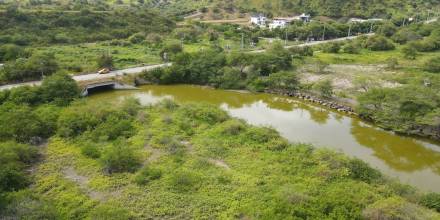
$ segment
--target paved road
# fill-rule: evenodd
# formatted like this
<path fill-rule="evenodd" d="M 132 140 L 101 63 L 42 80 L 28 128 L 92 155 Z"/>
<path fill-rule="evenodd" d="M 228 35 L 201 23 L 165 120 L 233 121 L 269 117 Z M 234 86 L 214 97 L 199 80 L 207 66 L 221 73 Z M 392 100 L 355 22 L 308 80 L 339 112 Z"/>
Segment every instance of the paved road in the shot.
<path fill-rule="evenodd" d="M 435 22 L 439 19 L 437 18 L 433 18 L 431 19 L 426 21 L 423 23 L 427 24 Z"/>
<path fill-rule="evenodd" d="M 361 36 L 370 36 L 375 34 L 373 33 L 368 33 L 370 34 L 366 34 L 354 36 L 340 38 L 327 40 L 323 41 L 317 41 L 309 42 L 301 44 L 295 45 L 285 46 L 285 48 L 302 47 L 311 46 L 328 43 L 333 42 L 337 42 L 341 41 L 352 40 L 357 38 Z M 260 50 L 250 51 L 250 53 L 259 53 L 267 51 L 265 50 L 267 49 L 264 49 Z"/>
<path fill-rule="evenodd" d="M 125 74 L 132 75 L 140 73 L 144 71 L 162 67 L 169 66 L 172 64 L 170 63 L 164 63 L 166 64 L 161 64 L 144 66 L 112 71 L 110 73 L 106 74 L 100 74 L 94 73 L 90 74 L 80 75 L 73 76 L 73 79 L 78 82 L 93 80 L 102 79 L 116 76 Z M 41 85 L 41 81 L 34 81 L 32 82 L 20 83 L 16 84 L 12 84 L 8 85 L 0 86 L 0 91 L 22 86 L 28 85 L 29 86 L 36 86 Z"/>
<path fill-rule="evenodd" d="M 171 66 L 171 63 L 164 63 L 166 64 L 161 64 L 129 68 L 121 70 L 116 70 L 111 72 L 107 74 L 99 74 L 95 73 L 89 74 L 72 76 L 74 77 L 72 78 L 78 82 L 101 79 L 117 76 L 123 74 L 127 74 L 131 75 L 140 73 L 144 71 L 167 66 Z M 331 42 L 335 42 L 355 39 L 361 36 L 367 36 L 374 35 L 374 33 L 369 33 L 371 34 L 366 34 L 362 35 L 347 37 L 334 39 L 323 41 L 317 41 L 305 43 L 297 45 L 292 45 L 284 47 L 286 48 L 299 47 L 312 46 Z M 30 86 L 36 86 L 41 85 L 41 81 L 33 81 L 35 82 L 30 82 L 14 84 L 0 86 L 0 91 L 2 90 L 9 89 L 21 86 L 29 85 Z M 267 51 L 264 49 L 260 50 L 249 51 L 249 53 L 261 53 Z"/>

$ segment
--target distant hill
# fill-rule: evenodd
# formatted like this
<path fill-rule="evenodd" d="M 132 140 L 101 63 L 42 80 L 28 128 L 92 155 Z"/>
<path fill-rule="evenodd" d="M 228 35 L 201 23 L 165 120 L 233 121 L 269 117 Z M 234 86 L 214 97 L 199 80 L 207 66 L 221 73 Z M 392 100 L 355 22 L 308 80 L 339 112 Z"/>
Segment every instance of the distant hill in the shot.
<path fill-rule="evenodd" d="M 392 15 L 421 13 L 428 13 L 427 9 L 432 9 L 440 6 L 440 0 L 238 0 L 240 7 L 250 10 L 256 10 L 276 14 L 300 13 L 305 12 L 315 15 L 320 15 L 332 17 L 389 17 Z"/>
<path fill-rule="evenodd" d="M 213 9 L 220 9 L 231 12 L 263 12 L 270 15 L 288 15 L 301 13 L 305 12 L 314 15 L 320 15 L 332 17 L 396 17 L 404 15 L 413 15 L 418 14 L 425 15 L 429 13 L 437 15 L 440 11 L 440 0 L 0 0 L 0 8 L 7 4 L 18 4 L 22 7 L 43 9 L 54 8 L 61 8 L 65 10 L 77 10 L 83 7 L 90 7 L 96 10 L 111 10 L 120 7 L 143 7 L 154 8 L 168 14 L 183 16 L 202 9 L 206 7 Z"/>

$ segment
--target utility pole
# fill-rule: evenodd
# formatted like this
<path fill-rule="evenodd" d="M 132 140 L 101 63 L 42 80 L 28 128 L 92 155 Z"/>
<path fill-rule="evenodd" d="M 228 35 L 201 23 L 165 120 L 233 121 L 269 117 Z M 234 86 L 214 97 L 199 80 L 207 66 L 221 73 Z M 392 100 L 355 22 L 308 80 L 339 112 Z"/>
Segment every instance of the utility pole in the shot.
<path fill-rule="evenodd" d="M 351 22 L 349 26 L 348 35 L 346 36 L 350 37 L 351 35 L 351 29 L 352 25 Z"/>
<path fill-rule="evenodd" d="M 287 28 L 285 28 L 285 46 L 287 46 L 288 35 Z"/>
<path fill-rule="evenodd" d="M 322 41 L 326 40 L 325 39 L 326 25 L 324 24 L 323 34 L 322 37 Z"/>
<path fill-rule="evenodd" d="M 183 50 L 184 44 L 185 33 L 184 33 L 181 38 L 181 47 Z"/>
<path fill-rule="evenodd" d="M 240 34 L 242 35 L 241 42 L 241 48 L 243 51 L 244 47 L 244 33 Z"/>
<path fill-rule="evenodd" d="M 402 26 L 405 26 L 406 18 L 405 19 L 404 17 Z"/>
<path fill-rule="evenodd" d="M 373 23 L 372 21 L 370 25 L 370 29 L 369 33 L 372 33 L 373 31 Z"/>

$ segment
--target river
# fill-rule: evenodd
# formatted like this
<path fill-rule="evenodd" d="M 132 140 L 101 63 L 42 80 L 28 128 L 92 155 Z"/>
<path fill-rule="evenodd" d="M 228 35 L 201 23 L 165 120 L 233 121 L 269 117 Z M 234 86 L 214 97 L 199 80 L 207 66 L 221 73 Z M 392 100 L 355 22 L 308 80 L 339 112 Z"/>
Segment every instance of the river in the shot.
<path fill-rule="evenodd" d="M 400 179 L 401 182 L 409 184 L 425 191 L 440 192 L 440 144 L 426 140 L 402 136 L 378 128 L 362 121 L 357 118 L 348 116 L 317 105 L 293 98 L 269 94 L 257 94 L 235 91 L 227 91 L 188 85 L 176 85 L 174 86 L 141 86 L 139 90 L 120 91 L 116 90 L 96 93 L 87 98 L 93 101 L 118 101 L 130 96 L 137 97 L 144 104 L 152 104 L 166 98 L 172 99 L 178 102 L 206 102 L 220 106 L 232 116 L 246 120 L 250 124 L 261 126 L 269 126 L 274 128 L 284 137 L 292 142 L 310 143 L 317 147 L 327 147 L 344 153 L 349 156 L 356 157 L 365 161 L 389 176 Z"/>

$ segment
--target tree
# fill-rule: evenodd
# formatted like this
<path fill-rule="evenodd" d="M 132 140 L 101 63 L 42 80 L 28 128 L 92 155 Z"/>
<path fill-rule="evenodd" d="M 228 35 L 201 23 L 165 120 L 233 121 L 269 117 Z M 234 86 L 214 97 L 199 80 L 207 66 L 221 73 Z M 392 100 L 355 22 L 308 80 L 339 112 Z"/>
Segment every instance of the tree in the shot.
<path fill-rule="evenodd" d="M 400 44 L 404 44 L 410 41 L 413 41 L 421 39 L 421 36 L 419 35 L 415 32 L 411 30 L 407 29 L 401 29 L 395 33 L 392 37 L 393 41 Z"/>
<path fill-rule="evenodd" d="M 183 49 L 180 43 L 176 42 L 169 42 L 165 44 L 160 53 L 161 58 L 165 60 L 166 61 L 173 58 L 175 55 L 183 51 Z"/>
<path fill-rule="evenodd" d="M 30 72 L 34 75 L 38 75 L 47 76 L 52 74 L 56 72 L 59 68 L 58 64 L 53 53 L 36 53 L 31 56 L 26 63 L 27 69 Z"/>
<path fill-rule="evenodd" d="M 102 55 L 98 57 L 97 62 L 98 69 L 99 68 L 105 68 L 112 69 L 114 66 L 113 62 L 113 58 L 110 54 L 104 53 Z"/>
<path fill-rule="evenodd" d="M 64 106 L 68 104 L 76 98 L 79 97 L 79 89 L 75 80 L 73 80 L 70 76 L 66 74 L 59 73 L 48 77 L 44 79 L 40 89 L 43 100 L 47 102 L 53 102 L 60 106 Z"/>
<path fill-rule="evenodd" d="M 129 41 L 134 44 L 138 44 L 142 42 L 146 39 L 145 35 L 141 33 L 136 33 L 129 37 Z"/>
<path fill-rule="evenodd" d="M 23 105 L 16 105 L 11 103 L 7 103 L 0 106 L 0 140 L 14 140 L 23 143 L 30 142 L 33 138 L 42 136 L 41 134 L 44 130 L 41 123 L 36 115 L 29 106 Z"/>
<path fill-rule="evenodd" d="M 318 91 L 321 96 L 325 98 L 331 98 L 333 94 L 333 89 L 332 82 L 329 80 L 324 80 L 320 81 L 313 86 L 314 89 Z"/>
<path fill-rule="evenodd" d="M 267 81 L 269 89 L 279 89 L 289 91 L 293 91 L 297 89 L 299 85 L 299 82 L 297 77 L 294 73 L 284 72 L 280 72 L 276 73 L 270 74 Z"/>
<path fill-rule="evenodd" d="M 246 67 L 251 65 L 252 57 L 251 55 L 244 53 L 232 53 L 226 58 L 228 59 L 228 63 L 229 65 L 237 67 L 242 75 L 244 74 L 244 71 Z"/>
<path fill-rule="evenodd" d="M 367 48 L 373 51 L 380 51 L 393 50 L 395 47 L 393 43 L 391 41 L 384 37 L 379 35 L 375 35 L 369 37 L 366 42 L 366 48 Z"/>
<path fill-rule="evenodd" d="M 18 46 L 14 44 L 7 44 L 0 47 L 0 62 L 8 61 L 17 59 L 17 58 L 25 56 L 26 54 L 22 47 Z"/>

